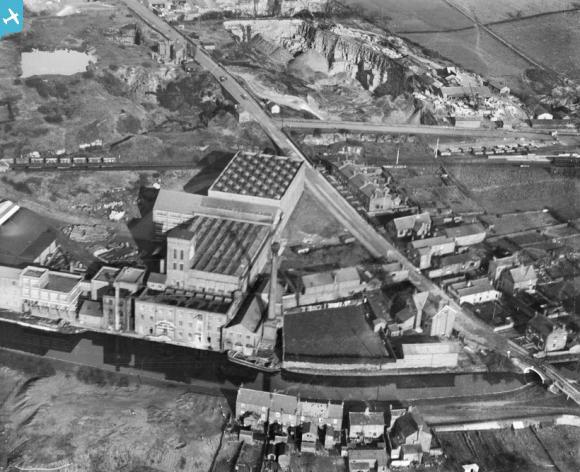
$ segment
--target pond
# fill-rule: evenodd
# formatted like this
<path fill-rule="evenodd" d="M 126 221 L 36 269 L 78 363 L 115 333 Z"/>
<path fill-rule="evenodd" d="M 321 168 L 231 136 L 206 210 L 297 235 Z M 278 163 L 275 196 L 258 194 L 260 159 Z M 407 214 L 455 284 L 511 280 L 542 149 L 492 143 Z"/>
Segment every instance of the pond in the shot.
<path fill-rule="evenodd" d="M 85 71 L 90 62 L 96 62 L 96 57 L 90 54 L 76 51 L 68 50 L 42 51 L 36 49 L 30 52 L 23 52 L 21 57 L 22 79 L 36 75 L 70 75 Z"/>

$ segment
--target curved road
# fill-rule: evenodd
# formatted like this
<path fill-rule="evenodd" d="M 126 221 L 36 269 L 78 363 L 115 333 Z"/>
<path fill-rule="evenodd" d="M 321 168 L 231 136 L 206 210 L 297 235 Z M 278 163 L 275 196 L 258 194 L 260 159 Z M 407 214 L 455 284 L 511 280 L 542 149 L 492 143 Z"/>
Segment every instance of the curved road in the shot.
<path fill-rule="evenodd" d="M 457 311 L 456 328 L 466 336 L 483 345 L 511 357 L 517 357 L 522 365 L 531 366 L 553 382 L 578 404 L 580 404 L 580 391 L 551 366 L 539 362 L 532 358 L 526 350 L 497 334 L 491 328 L 472 313 L 463 309 L 438 286 L 421 274 L 415 266 L 388 241 L 381 236 L 342 196 L 313 166 L 309 160 L 298 147 L 283 131 L 280 123 L 272 119 L 230 73 L 200 47 L 199 43 L 186 36 L 172 27 L 136 0 L 120 0 L 144 21 L 176 41 L 185 41 L 195 48 L 194 59 L 216 77 L 221 84 L 240 105 L 251 114 L 281 151 L 297 156 L 304 160 L 306 168 L 306 185 L 334 216 L 376 257 L 385 257 L 398 262 L 409 272 L 410 281 L 421 291 L 428 291 L 439 296 Z"/>

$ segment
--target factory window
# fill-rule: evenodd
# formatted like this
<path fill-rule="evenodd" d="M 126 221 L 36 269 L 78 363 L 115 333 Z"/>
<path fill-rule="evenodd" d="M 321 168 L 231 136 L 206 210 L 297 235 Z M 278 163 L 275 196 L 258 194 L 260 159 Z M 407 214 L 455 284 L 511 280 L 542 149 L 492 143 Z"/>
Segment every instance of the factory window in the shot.
<path fill-rule="evenodd" d="M 173 258 L 176 259 L 177 259 L 177 249 L 174 249 L 173 252 Z"/>
<path fill-rule="evenodd" d="M 173 270 L 176 270 L 177 266 L 177 265 L 174 261 L 173 266 Z"/>
<path fill-rule="evenodd" d="M 182 249 L 180 252 L 180 259 L 183 260 L 184 258 L 184 252 Z"/>
<path fill-rule="evenodd" d="M 184 270 L 184 266 L 185 265 L 181 264 L 178 266 L 180 267 L 180 271 L 183 271 Z"/>

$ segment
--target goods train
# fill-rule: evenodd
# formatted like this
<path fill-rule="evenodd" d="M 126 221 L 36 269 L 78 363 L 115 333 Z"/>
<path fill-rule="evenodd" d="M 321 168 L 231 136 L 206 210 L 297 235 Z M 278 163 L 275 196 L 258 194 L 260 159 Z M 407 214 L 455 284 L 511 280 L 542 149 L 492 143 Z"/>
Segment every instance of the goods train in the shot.
<path fill-rule="evenodd" d="M 112 155 L 103 149 L 103 143 L 101 139 L 88 143 L 84 143 L 80 144 L 77 151 L 67 153 L 65 149 L 61 149 L 54 151 L 45 151 L 41 152 L 35 151 L 27 153 L 12 159 L 11 167 L 15 169 L 40 169 L 51 168 L 62 169 L 79 167 L 86 168 L 90 168 L 113 167 L 119 160 L 119 156 Z"/>

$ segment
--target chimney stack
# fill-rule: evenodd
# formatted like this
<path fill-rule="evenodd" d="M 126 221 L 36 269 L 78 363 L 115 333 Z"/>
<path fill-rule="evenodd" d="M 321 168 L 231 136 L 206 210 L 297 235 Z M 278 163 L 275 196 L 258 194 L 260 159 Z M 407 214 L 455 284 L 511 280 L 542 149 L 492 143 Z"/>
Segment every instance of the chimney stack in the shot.
<path fill-rule="evenodd" d="M 280 249 L 280 244 L 277 242 L 273 242 L 271 246 L 272 259 L 271 262 L 271 267 L 270 286 L 268 304 L 268 320 L 276 320 L 276 310 L 277 286 L 278 258 L 278 253 Z"/>

